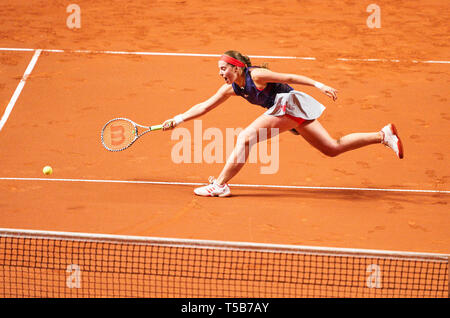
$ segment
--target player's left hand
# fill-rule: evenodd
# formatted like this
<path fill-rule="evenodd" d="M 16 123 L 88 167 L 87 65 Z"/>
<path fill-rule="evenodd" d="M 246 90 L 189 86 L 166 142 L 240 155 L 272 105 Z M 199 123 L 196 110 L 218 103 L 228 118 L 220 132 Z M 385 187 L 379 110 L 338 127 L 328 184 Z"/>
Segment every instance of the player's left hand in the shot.
<path fill-rule="evenodd" d="M 335 89 L 331 87 L 324 85 L 321 89 L 322 92 L 328 96 L 334 100 L 332 101 L 336 101 L 337 97 L 337 95 L 338 91 Z"/>

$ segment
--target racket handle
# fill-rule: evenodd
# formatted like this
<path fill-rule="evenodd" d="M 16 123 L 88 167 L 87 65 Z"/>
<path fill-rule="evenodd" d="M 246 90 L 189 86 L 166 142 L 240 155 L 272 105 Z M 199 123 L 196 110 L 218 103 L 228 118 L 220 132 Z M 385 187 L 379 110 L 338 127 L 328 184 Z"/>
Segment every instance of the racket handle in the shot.
<path fill-rule="evenodd" d="M 161 125 L 150 126 L 150 128 L 149 126 L 150 131 L 157 130 L 161 130 L 163 127 L 162 123 Z"/>

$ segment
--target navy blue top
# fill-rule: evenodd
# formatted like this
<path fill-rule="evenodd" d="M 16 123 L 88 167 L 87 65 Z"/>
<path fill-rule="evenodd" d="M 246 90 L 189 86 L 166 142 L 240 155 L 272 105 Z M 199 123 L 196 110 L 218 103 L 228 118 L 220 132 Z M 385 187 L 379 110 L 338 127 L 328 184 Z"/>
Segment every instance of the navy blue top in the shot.
<path fill-rule="evenodd" d="M 261 106 L 265 108 L 270 108 L 274 105 L 275 96 L 279 93 L 287 93 L 293 90 L 293 88 L 287 84 L 277 83 L 267 83 L 266 87 L 262 90 L 257 89 L 251 77 L 249 69 L 254 67 L 245 68 L 245 87 L 243 88 L 239 87 L 236 83 L 232 83 L 235 94 L 244 98 L 251 103 Z"/>

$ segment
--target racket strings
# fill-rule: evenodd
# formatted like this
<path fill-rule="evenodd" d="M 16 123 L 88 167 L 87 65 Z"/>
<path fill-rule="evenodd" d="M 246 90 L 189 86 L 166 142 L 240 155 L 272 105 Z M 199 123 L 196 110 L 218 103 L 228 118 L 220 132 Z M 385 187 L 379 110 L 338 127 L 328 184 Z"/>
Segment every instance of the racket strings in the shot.
<path fill-rule="evenodd" d="M 107 149 L 112 150 L 122 150 L 128 147 L 135 141 L 137 134 L 137 127 L 132 123 L 126 120 L 121 119 L 117 119 L 110 122 L 106 124 L 103 130 L 102 139 L 103 143 Z"/>

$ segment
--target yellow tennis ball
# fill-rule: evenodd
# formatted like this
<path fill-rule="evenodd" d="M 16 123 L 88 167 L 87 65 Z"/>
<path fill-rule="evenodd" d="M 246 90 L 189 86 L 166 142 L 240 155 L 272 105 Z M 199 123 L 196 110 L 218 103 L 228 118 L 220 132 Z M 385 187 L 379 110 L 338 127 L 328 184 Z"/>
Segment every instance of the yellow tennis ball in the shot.
<path fill-rule="evenodd" d="M 46 165 L 43 169 L 43 173 L 46 175 L 51 175 L 53 171 L 52 168 L 53 167 L 47 166 Z"/>

